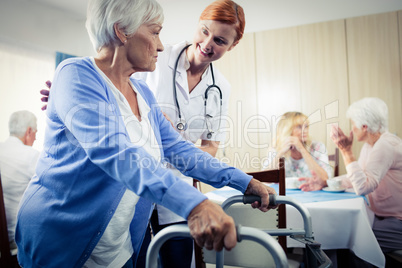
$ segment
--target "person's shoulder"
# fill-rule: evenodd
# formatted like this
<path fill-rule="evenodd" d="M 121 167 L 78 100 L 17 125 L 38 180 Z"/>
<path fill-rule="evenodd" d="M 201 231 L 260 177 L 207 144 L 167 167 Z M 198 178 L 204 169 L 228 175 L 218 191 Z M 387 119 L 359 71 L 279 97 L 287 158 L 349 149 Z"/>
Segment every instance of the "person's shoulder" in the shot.
<path fill-rule="evenodd" d="M 384 132 L 382 136 L 384 136 L 385 139 L 389 142 L 393 144 L 397 145 L 402 143 L 402 139 L 396 135 L 389 132 Z"/>
<path fill-rule="evenodd" d="M 12 136 L 9 136 L 9 137 L 6 141 L 2 143 L 4 147 L 6 147 L 12 150 L 18 150 L 23 155 L 28 158 L 38 157 L 40 153 L 39 151 L 31 146 L 25 145 L 21 140 L 16 137 Z"/>
<path fill-rule="evenodd" d="M 179 47 L 181 43 L 177 43 L 179 44 L 163 44 L 164 48 L 164 50 L 158 54 L 158 62 L 163 61 L 167 61 L 169 58 L 172 52 L 173 50 L 173 52 Z"/>
<path fill-rule="evenodd" d="M 181 41 L 181 42 L 174 44 L 164 44 L 164 52 L 168 53 L 169 54 L 173 52 L 175 52 L 175 54 L 179 54 L 183 49 L 185 47 L 189 45 L 191 45 L 186 41 Z"/>
<path fill-rule="evenodd" d="M 402 147 L 402 142 L 401 138 L 400 138 L 394 134 L 388 132 L 384 132 L 381 136 L 379 140 L 377 141 L 375 145 L 376 145 L 379 147 L 390 149 L 390 150 L 399 149 Z"/>
<path fill-rule="evenodd" d="M 65 60 L 64 60 L 58 65 L 56 69 L 56 73 L 57 75 L 61 72 L 65 74 L 69 73 L 72 75 L 84 75 L 84 74 L 89 72 L 91 73 L 95 73 L 96 71 L 93 61 L 90 57 L 75 57 L 73 58 L 69 58 Z"/>
<path fill-rule="evenodd" d="M 91 66 L 93 65 L 90 57 L 73 57 L 62 61 L 58 66 L 57 68 L 60 69 L 66 66 L 72 65 L 83 66 Z"/>
<path fill-rule="evenodd" d="M 183 49 L 188 44 L 185 40 L 181 42 L 176 44 L 170 45 L 172 44 L 164 44 L 164 51 L 159 54 L 158 59 L 158 66 L 162 66 L 166 67 L 169 66 L 170 68 L 174 68 L 178 56 Z"/>
<path fill-rule="evenodd" d="M 172 48 L 176 45 L 171 44 L 163 44 L 164 48 L 163 52 L 160 53 L 163 54 L 169 54 L 172 50 Z M 179 44 L 175 44 L 177 45 Z"/>

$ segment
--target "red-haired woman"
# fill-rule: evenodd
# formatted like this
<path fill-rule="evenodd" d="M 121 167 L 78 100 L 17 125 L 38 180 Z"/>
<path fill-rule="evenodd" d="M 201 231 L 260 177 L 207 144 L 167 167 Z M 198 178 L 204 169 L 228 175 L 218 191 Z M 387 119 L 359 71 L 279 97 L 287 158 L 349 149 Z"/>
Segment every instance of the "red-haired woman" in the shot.
<path fill-rule="evenodd" d="M 225 127 L 223 119 L 228 113 L 228 105 L 230 90 L 230 84 L 220 72 L 212 66 L 212 62 L 218 60 L 227 52 L 231 50 L 236 46 L 243 35 L 245 24 L 245 17 L 242 7 L 230 0 L 218 0 L 207 6 L 201 14 L 192 43 L 184 41 L 175 45 L 165 45 L 164 51 L 159 53 L 156 71 L 147 73 L 138 73 L 153 91 L 162 110 L 182 136 L 193 143 L 201 139 L 201 149 L 215 157 L 219 143 L 224 141 L 225 134 L 219 131 Z M 186 238 L 167 242 L 161 251 L 161 259 L 164 268 L 169 267 L 190 267 L 193 247 L 191 239 Z M 165 227 L 172 224 L 185 222 L 185 219 L 158 205 L 152 219 L 152 225 L 154 232 L 158 232 Z M 171 171 L 192 185 L 193 179 L 185 176 L 172 166 Z"/>

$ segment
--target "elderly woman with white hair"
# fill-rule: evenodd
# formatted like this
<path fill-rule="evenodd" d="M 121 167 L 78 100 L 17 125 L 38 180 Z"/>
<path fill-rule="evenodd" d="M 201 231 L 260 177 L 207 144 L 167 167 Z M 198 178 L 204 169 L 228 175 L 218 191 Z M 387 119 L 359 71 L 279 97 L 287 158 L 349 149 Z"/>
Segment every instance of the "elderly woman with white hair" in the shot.
<path fill-rule="evenodd" d="M 350 118 L 352 125 L 352 132 L 347 136 L 339 127 L 333 126 L 331 134 L 331 138 L 338 147 L 343 157 L 347 172 L 347 176 L 343 181 L 343 186 L 352 187 L 357 195 L 368 195 L 371 210 L 375 213 L 375 217 L 373 226 L 373 230 L 381 247 L 384 252 L 389 252 L 402 248 L 402 142 L 400 138 L 395 135 L 388 132 L 388 108 L 383 100 L 376 98 L 364 98 L 352 104 L 347 111 L 347 117 Z M 356 159 L 352 151 L 352 146 L 354 136 L 358 141 L 366 143 L 362 147 L 358 161 Z M 301 187 L 304 190 L 317 190 L 325 186 L 325 182 L 317 180 Z"/>
<path fill-rule="evenodd" d="M 217 250 L 233 248 L 237 242 L 234 221 L 222 209 L 193 187 L 176 177 L 165 165 L 172 164 L 184 174 L 217 187 L 230 186 L 246 193 L 259 195 L 262 203 L 256 202 L 251 205 L 263 211 L 268 211 L 269 195 L 275 191 L 241 171 L 226 165 L 182 138 L 163 115 L 152 93 L 144 82 L 130 77 L 134 72 L 154 71 L 159 52 L 164 48 L 158 36 L 162 28 L 163 14 L 161 6 L 154 0 L 89 0 L 86 26 L 97 53 L 95 57 L 74 58 L 62 62 L 57 68 L 52 87 L 52 96 L 48 104 L 44 149 L 39 159 L 36 172 L 21 201 L 16 230 L 16 242 L 18 246 L 18 259 L 22 267 L 132 267 L 142 242 L 152 209 L 152 203 L 160 204 L 188 220 L 190 231 L 198 245 Z"/>

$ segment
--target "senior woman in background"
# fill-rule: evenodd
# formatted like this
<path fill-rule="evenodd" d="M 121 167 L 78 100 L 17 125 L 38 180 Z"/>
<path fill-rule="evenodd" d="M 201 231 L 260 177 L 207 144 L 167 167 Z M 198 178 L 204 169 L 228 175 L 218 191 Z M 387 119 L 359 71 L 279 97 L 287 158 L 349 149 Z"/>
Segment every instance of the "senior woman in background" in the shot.
<path fill-rule="evenodd" d="M 129 78 L 134 72 L 154 71 L 158 53 L 164 49 L 158 35 L 162 29 L 163 15 L 160 5 L 152 0 L 89 0 L 86 26 L 97 53 L 96 57 L 77 58 L 66 60 L 57 68 L 52 87 L 52 97 L 47 108 L 47 123 L 44 147 L 37 166 L 36 172 L 21 201 L 16 232 L 19 262 L 24 267 L 122 267 L 130 264 L 131 256 L 139 250 L 152 208 L 150 202 L 158 203 L 187 219 L 191 233 L 198 245 L 217 250 L 235 247 L 236 237 L 233 219 L 225 214 L 220 207 L 210 201 L 193 187 L 174 176 L 162 163 L 167 162 L 185 174 L 217 187 L 227 185 L 244 192 L 261 196 L 263 202 L 251 204 L 263 211 L 268 211 L 268 194 L 275 192 L 239 170 L 227 166 L 183 139 L 172 127 L 163 115 L 152 94 L 144 82 Z"/>
<path fill-rule="evenodd" d="M 312 177 L 312 174 L 316 174 L 321 179 L 326 180 L 332 176 L 332 169 L 329 163 L 328 157 L 325 146 L 323 143 L 316 141 L 311 141 L 309 134 L 309 122 L 307 116 L 300 112 L 287 112 L 281 116 L 277 126 L 275 145 L 273 149 L 269 151 L 267 158 L 263 165 L 264 168 L 275 168 L 281 157 L 285 157 L 285 169 L 286 177 Z"/>
<path fill-rule="evenodd" d="M 402 248 L 402 142 L 400 138 L 395 135 L 388 132 L 388 108 L 383 100 L 376 98 L 364 98 L 352 104 L 347 111 L 347 117 L 351 119 L 352 129 L 350 135 L 346 135 L 339 127 L 333 126 L 331 134 L 331 138 L 338 147 L 343 157 L 347 172 L 347 176 L 343 181 L 344 186 L 353 187 L 354 191 L 359 195 L 368 195 L 371 210 L 375 213 L 373 226 L 373 230 L 383 252 L 389 252 Z M 317 178 L 302 186 L 302 190 L 318 190 L 327 184 Z M 352 146 L 354 137 L 360 142 L 364 142 L 358 161 L 356 159 L 352 151 Z"/>

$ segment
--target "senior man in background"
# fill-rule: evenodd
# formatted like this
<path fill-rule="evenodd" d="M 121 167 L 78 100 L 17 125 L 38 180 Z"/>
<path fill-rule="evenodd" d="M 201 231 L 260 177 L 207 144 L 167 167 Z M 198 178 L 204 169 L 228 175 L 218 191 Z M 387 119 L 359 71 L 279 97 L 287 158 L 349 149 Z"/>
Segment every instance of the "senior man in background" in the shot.
<path fill-rule="evenodd" d="M 37 161 L 39 157 L 39 152 L 31 147 L 36 139 L 37 125 L 37 119 L 33 113 L 24 110 L 15 112 L 10 116 L 9 123 L 9 131 L 10 135 L 4 142 L 0 143 L 0 163 L 1 181 L 3 189 L 3 193 L 6 213 L 8 232 L 11 250 L 17 249 L 14 239 L 16 222 L 19 202 L 31 178 L 34 174 Z"/>

